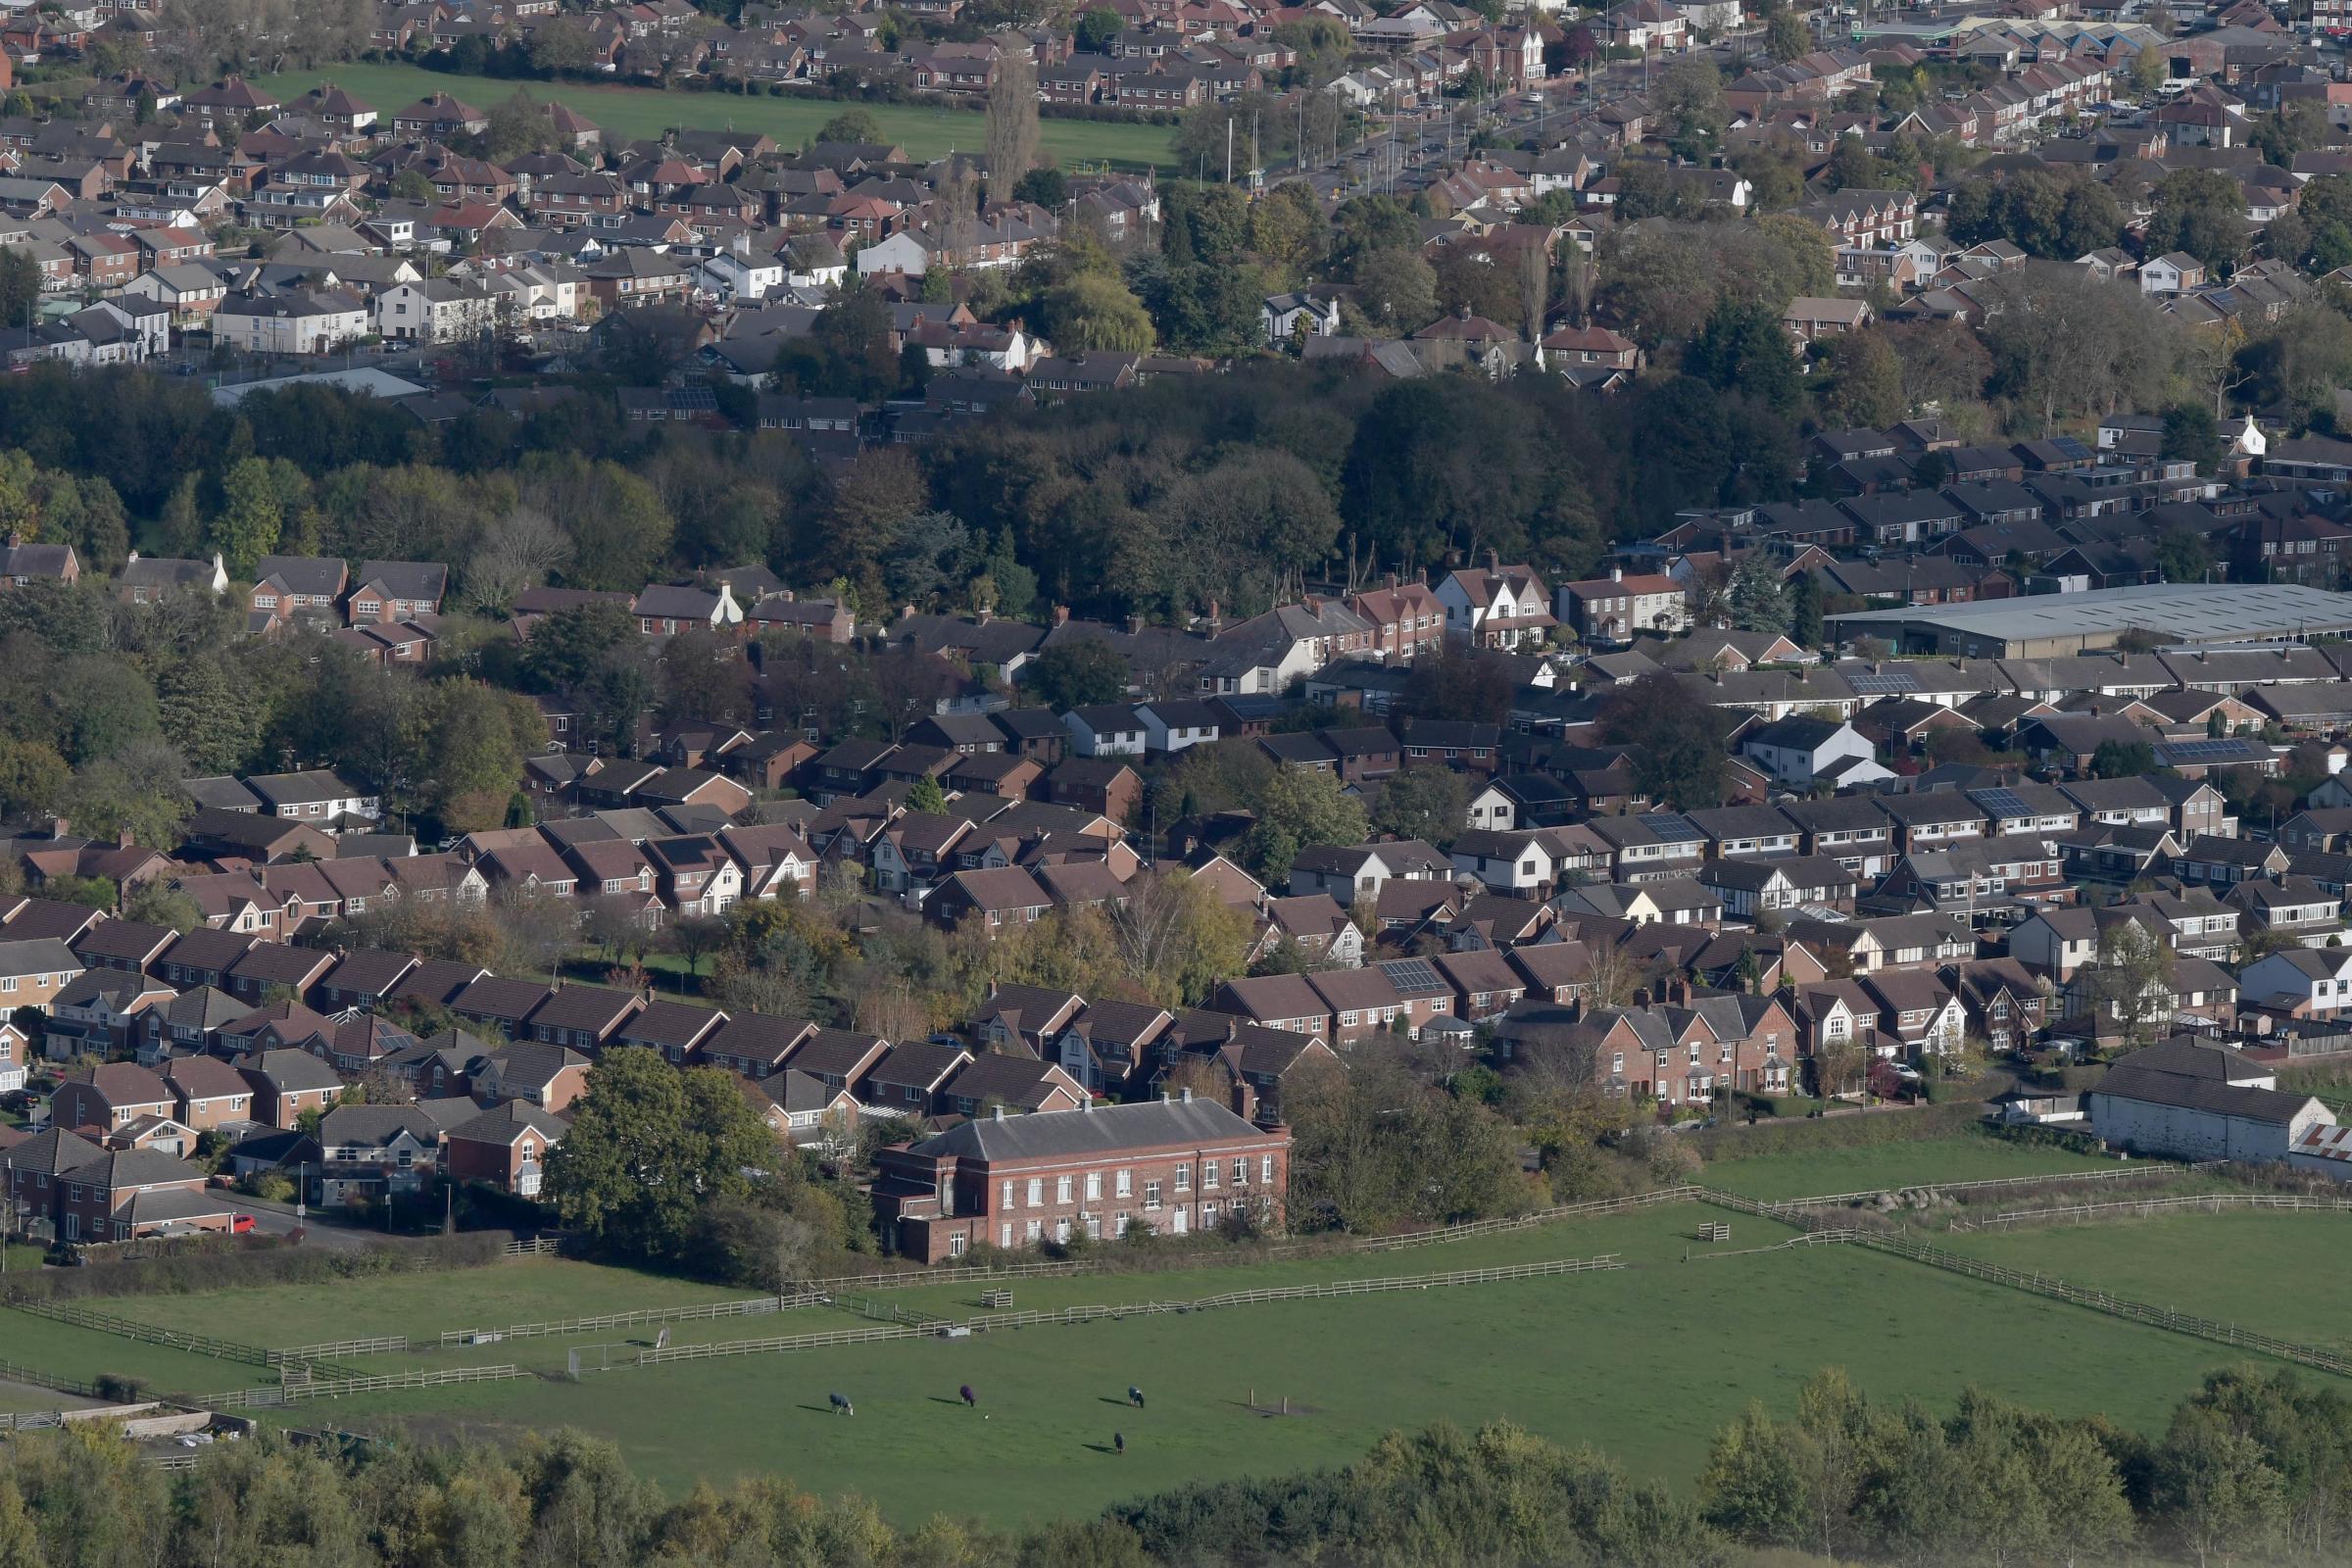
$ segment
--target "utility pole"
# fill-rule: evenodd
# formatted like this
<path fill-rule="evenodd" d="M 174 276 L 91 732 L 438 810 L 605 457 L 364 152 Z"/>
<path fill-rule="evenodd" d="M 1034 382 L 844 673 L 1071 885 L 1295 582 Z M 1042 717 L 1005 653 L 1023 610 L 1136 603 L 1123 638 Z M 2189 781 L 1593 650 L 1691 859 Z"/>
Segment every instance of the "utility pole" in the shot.
<path fill-rule="evenodd" d="M 1233 151 L 1235 121 L 1229 114 L 1224 179 L 1229 186 L 1232 181 Z"/>

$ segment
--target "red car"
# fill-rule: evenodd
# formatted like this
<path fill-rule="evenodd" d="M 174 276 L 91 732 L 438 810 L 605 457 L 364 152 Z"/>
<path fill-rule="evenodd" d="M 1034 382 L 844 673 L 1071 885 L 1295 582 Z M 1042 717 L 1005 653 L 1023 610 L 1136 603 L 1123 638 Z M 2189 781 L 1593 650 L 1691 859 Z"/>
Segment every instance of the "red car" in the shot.
<path fill-rule="evenodd" d="M 254 1215 L 247 1213 L 233 1213 L 231 1220 L 230 1231 L 232 1235 L 242 1235 L 254 1231 L 257 1222 Z"/>

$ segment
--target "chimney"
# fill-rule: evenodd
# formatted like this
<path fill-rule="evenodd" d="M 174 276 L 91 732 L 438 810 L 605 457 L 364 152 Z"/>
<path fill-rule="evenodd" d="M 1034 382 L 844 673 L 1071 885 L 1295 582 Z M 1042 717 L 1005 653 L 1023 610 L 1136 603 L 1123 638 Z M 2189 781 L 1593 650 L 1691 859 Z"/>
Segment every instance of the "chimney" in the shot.
<path fill-rule="evenodd" d="M 1497 550 L 1490 549 L 1487 553 L 1488 569 L 1492 572 L 1499 572 L 1499 558 Z"/>
<path fill-rule="evenodd" d="M 1612 566 L 1609 570 L 1609 580 L 1613 583 L 1622 583 L 1624 574 L 1622 566 Z"/>
<path fill-rule="evenodd" d="M 1393 592 L 1398 585 L 1398 576 L 1394 572 L 1384 573 L 1384 587 Z"/>
<path fill-rule="evenodd" d="M 134 840 L 132 830 L 127 826 L 121 826 L 118 832 L 118 847 L 124 849 L 132 847 Z"/>
<path fill-rule="evenodd" d="M 993 1121 L 1001 1123 L 1004 1120 L 1004 1108 L 1001 1103 L 991 1106 L 991 1116 Z"/>
<path fill-rule="evenodd" d="M 1070 617 L 1070 612 L 1066 606 L 1056 604 L 1053 610 L 1053 624 L 1057 627 L 1066 624 Z"/>
<path fill-rule="evenodd" d="M 13 529 L 7 534 L 7 544 L 10 549 L 20 548 L 24 542 L 20 531 Z"/>
<path fill-rule="evenodd" d="M 68 818 L 62 815 L 53 817 L 50 826 L 50 837 L 55 838 L 63 838 L 69 834 L 71 825 Z"/>
<path fill-rule="evenodd" d="M 778 598 L 784 603 L 790 604 L 796 602 L 796 591 L 787 588 L 780 591 Z"/>
<path fill-rule="evenodd" d="M 1191 1088 L 1187 1087 L 1180 1090 L 1179 1100 L 1180 1103 L 1191 1103 L 1194 1099 L 1194 1093 Z"/>
<path fill-rule="evenodd" d="M 916 612 L 915 608 L 910 604 L 906 604 L 902 607 L 899 618 L 904 619 L 912 618 Z"/>
<path fill-rule="evenodd" d="M 1092 1114 L 1096 1107 L 1094 1096 L 1090 1095 L 1082 1101 L 1080 1108 L 1087 1114 Z"/>
<path fill-rule="evenodd" d="M 1132 613 L 1128 617 L 1127 624 L 1128 636 L 1133 637 L 1140 636 L 1144 621 L 1140 614 Z"/>

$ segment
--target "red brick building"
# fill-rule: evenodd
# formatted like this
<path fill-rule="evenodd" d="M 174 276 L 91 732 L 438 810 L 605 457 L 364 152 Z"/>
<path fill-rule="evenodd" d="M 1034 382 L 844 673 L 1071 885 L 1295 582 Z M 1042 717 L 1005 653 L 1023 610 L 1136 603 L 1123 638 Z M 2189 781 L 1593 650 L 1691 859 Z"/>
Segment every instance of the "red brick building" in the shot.
<path fill-rule="evenodd" d="M 1258 1128 L 1228 1108 L 1186 1093 L 1175 1100 L 975 1119 L 906 1148 L 882 1152 L 873 1197 L 885 1238 L 901 1254 L 930 1263 L 961 1255 L 975 1245 L 1020 1248 L 1073 1235 L 1113 1238 L 1135 1223 L 1175 1235 L 1214 1228 L 1241 1205 L 1273 1229 L 1284 1217 L 1290 1137 L 1286 1127 Z"/>

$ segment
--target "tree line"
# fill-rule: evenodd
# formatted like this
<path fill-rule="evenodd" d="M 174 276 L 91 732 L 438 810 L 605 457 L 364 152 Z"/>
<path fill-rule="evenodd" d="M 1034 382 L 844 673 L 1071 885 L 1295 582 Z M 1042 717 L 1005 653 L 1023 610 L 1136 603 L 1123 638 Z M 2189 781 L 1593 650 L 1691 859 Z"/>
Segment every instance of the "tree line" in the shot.
<path fill-rule="evenodd" d="M 1295 1474 L 1175 1486 L 1087 1518 L 1000 1528 L 941 1515 L 910 1527 L 892 1523 L 868 1497 L 811 1495 L 781 1477 L 758 1476 L 666 1497 L 609 1442 L 566 1429 L 527 1435 L 511 1446 L 411 1441 L 333 1447 L 268 1433 L 199 1450 L 193 1469 L 165 1473 L 97 1423 L 18 1435 L 0 1447 L 0 1568 L 129 1568 L 133 1565 L 337 1568 L 1265 1568 L 1341 1562 L 1386 1568 L 1487 1568 L 1500 1564 L 1607 1564 L 1625 1568 L 1716 1568 L 1762 1559 L 1966 1565 L 2339 1560 L 2352 1480 L 2352 1403 L 2286 1371 L 2240 1367 L 2212 1372 L 2153 1436 L 2128 1432 L 2099 1417 L 2063 1417 L 1968 1390 L 1949 1413 L 1874 1402 L 1834 1367 L 1807 1383 L 1786 1420 L 1754 1406 L 1719 1431 L 1693 1497 L 1638 1478 L 1592 1446 L 1565 1446 L 1506 1423 L 1389 1433 L 1355 1463 Z"/>

